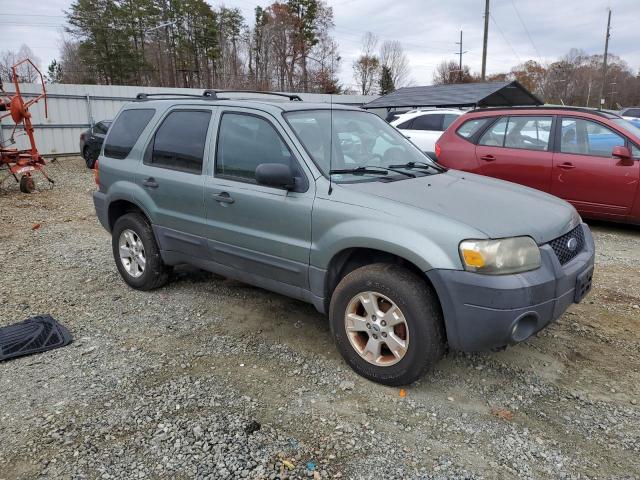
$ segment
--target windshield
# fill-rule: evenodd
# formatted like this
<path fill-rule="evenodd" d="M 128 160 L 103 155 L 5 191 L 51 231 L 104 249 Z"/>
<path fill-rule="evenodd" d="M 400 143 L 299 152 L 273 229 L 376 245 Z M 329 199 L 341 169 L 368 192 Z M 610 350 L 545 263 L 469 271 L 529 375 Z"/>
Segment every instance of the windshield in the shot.
<path fill-rule="evenodd" d="M 435 173 L 437 166 L 429 157 L 424 154 L 393 127 L 374 114 L 362 111 L 342 110 L 304 110 L 285 113 L 285 116 L 301 143 L 325 176 L 329 175 L 330 170 L 344 170 L 331 178 L 336 181 L 352 181 L 356 178 L 371 180 L 380 177 L 379 170 L 391 167 L 397 169 L 399 165 L 408 165 L 406 171 L 418 164 L 422 165 L 423 171 L 412 170 L 414 174 L 422 175 Z M 347 174 L 343 171 L 367 166 L 372 169 Z M 388 177 L 412 178 L 390 170 Z M 378 174 L 374 169 L 378 167 Z"/>
<path fill-rule="evenodd" d="M 640 141 L 640 129 L 635 124 L 630 121 L 623 119 L 617 118 L 612 121 L 622 128 L 635 137 L 634 142 Z"/>

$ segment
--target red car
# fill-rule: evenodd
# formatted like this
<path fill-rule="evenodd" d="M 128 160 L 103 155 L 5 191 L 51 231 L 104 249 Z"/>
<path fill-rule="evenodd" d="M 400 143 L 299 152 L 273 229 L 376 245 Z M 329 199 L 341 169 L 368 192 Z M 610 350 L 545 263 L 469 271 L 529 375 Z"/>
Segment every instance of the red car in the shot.
<path fill-rule="evenodd" d="M 438 162 L 448 167 L 511 181 L 550 193 L 568 201 L 585 217 L 640 224 L 640 129 L 616 114 L 583 108 L 561 107 L 511 107 L 472 110 L 456 119 L 438 140 L 435 150 Z"/>

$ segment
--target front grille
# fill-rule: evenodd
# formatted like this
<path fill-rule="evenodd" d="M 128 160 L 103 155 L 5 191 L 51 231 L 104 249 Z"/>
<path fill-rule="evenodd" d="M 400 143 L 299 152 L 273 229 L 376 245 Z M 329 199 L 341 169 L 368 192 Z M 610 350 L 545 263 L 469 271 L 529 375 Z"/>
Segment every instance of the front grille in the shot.
<path fill-rule="evenodd" d="M 566 234 L 551 241 L 549 243 L 557 257 L 561 265 L 563 265 L 567 263 L 577 256 L 584 248 L 585 241 L 584 238 L 584 233 L 581 225 L 578 226 Z M 575 239 L 575 247 L 570 249 L 570 243 L 574 243 L 571 239 Z"/>

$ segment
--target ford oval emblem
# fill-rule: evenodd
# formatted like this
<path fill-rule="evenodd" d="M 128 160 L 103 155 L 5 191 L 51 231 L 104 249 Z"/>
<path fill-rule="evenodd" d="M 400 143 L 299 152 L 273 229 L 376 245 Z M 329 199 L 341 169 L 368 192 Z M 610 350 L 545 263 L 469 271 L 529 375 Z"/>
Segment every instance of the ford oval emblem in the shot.
<path fill-rule="evenodd" d="M 578 242 L 576 238 L 574 237 L 573 237 L 568 240 L 566 245 L 569 250 L 571 251 L 575 251 L 578 245 Z"/>

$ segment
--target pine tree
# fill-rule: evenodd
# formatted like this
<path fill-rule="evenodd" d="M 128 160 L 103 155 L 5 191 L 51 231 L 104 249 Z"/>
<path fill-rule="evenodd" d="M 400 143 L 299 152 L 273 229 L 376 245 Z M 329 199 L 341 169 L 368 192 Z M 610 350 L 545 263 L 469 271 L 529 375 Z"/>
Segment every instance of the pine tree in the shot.
<path fill-rule="evenodd" d="M 385 95 L 395 91 L 395 87 L 392 75 L 391 69 L 387 66 L 383 64 L 381 71 L 379 82 L 380 92 L 381 95 Z"/>

